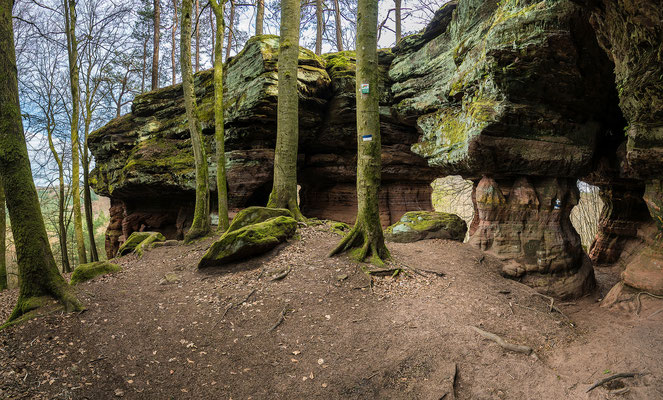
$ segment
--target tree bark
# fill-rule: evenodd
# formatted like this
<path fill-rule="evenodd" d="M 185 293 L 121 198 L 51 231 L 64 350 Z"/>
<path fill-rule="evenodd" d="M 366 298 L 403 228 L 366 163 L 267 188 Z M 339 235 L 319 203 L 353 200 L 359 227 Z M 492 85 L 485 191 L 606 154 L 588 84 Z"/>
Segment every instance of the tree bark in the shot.
<path fill-rule="evenodd" d="M 395 38 L 396 44 L 399 42 L 402 36 L 402 21 L 401 8 L 402 0 L 394 0 L 395 4 Z"/>
<path fill-rule="evenodd" d="M 378 0 L 359 0 L 357 15 L 357 54 L 356 77 L 357 119 L 357 143 L 358 147 L 357 168 L 357 184 L 358 212 L 355 224 L 349 233 L 331 253 L 331 255 L 347 251 L 354 248 L 353 255 L 358 261 L 363 261 L 368 257 L 374 265 L 383 265 L 385 260 L 391 257 L 385 245 L 379 215 L 378 193 L 380 185 L 381 163 L 381 141 L 379 129 L 379 107 L 377 45 L 377 24 Z M 369 94 L 362 94 L 361 84 L 369 84 Z"/>
<path fill-rule="evenodd" d="M 185 236 L 185 242 L 189 242 L 210 232 L 208 172 L 207 159 L 204 145 L 202 139 L 202 131 L 200 122 L 197 115 L 197 108 L 191 62 L 191 40 L 192 0 L 182 0 L 182 23 L 180 43 L 180 59 L 184 97 L 184 101 L 193 150 L 196 173 L 196 195 L 194 216 L 192 225 Z"/>
<path fill-rule="evenodd" d="M 152 67 L 151 86 L 151 90 L 156 90 L 159 86 L 159 58 L 160 36 L 160 5 L 159 0 L 154 0 L 153 38 L 153 52 Z"/>
<path fill-rule="evenodd" d="M 199 72 L 200 68 L 200 49 L 199 42 L 200 44 L 199 27 L 199 0 L 195 0 L 195 14 L 196 18 L 195 31 L 196 44 L 195 59 L 195 73 Z"/>
<path fill-rule="evenodd" d="M 17 254 L 20 285 L 17 303 L 7 322 L 12 321 L 44 304 L 44 296 L 51 296 L 61 301 L 66 310 L 81 310 L 82 306 L 71 288 L 59 273 L 50 246 L 41 212 L 36 189 L 33 181 L 23 129 L 18 96 L 18 84 L 12 22 L 12 0 L 0 0 L 0 66 L 5 72 L 0 75 L 0 174 L 9 212 L 14 241 Z"/>
<path fill-rule="evenodd" d="M 75 32 L 76 20 L 75 0 L 64 0 L 65 8 L 65 26 L 67 42 L 69 68 L 70 86 L 72 98 L 71 133 L 72 163 L 72 178 L 71 182 L 73 199 L 72 199 L 74 218 L 74 227 L 77 249 L 78 259 L 78 263 L 82 264 L 87 262 L 86 252 L 83 231 L 80 198 L 80 161 L 79 150 L 80 142 L 78 133 L 80 112 L 79 111 L 80 93 L 79 82 L 78 45 Z"/>
<path fill-rule="evenodd" d="M 209 0 L 217 21 L 215 33 L 216 38 L 216 42 L 214 50 L 214 78 L 215 102 L 214 106 L 215 122 L 215 132 L 216 152 L 217 170 L 218 216 L 219 217 L 218 230 L 222 232 L 227 230 L 229 225 L 226 174 L 225 164 L 224 123 L 223 82 L 223 60 L 222 56 L 223 46 L 223 38 L 225 30 L 224 13 L 224 0 Z"/>
<path fill-rule="evenodd" d="M 72 270 L 69 260 L 68 254 L 67 237 L 67 233 L 65 223 L 65 200 L 66 196 L 65 192 L 64 167 L 62 160 L 56 149 L 52 138 L 53 130 L 53 126 L 49 120 L 49 124 L 47 131 L 49 147 L 58 167 L 59 198 L 58 201 L 58 236 L 59 240 L 63 272 L 71 272 Z"/>
<path fill-rule="evenodd" d="M 0 291 L 6 289 L 7 289 L 8 285 L 6 269 L 6 223 L 5 200 L 5 195 L 3 186 L 1 180 L 1 175 L 0 177 Z"/>
<path fill-rule="evenodd" d="M 235 10 L 235 4 L 234 0 L 229 0 L 230 4 L 230 12 L 228 30 L 228 41 L 226 51 L 226 55 L 225 60 L 227 61 L 229 59 L 232 47 L 232 42 L 234 30 Z"/>
<path fill-rule="evenodd" d="M 257 0 L 257 10 L 256 14 L 255 31 L 255 35 L 261 35 L 263 34 L 264 12 L 264 0 Z"/>
<path fill-rule="evenodd" d="M 273 208 L 287 208 L 292 212 L 297 220 L 305 220 L 299 209 L 297 194 L 297 174 L 298 132 L 298 96 L 297 81 L 299 46 L 300 0 L 282 0 L 279 52 L 277 65 L 278 69 L 277 138 L 275 151 L 273 188 L 269 198 L 267 206 Z"/>
<path fill-rule="evenodd" d="M 342 23 L 340 11 L 339 0 L 334 0 L 335 14 L 335 20 L 336 24 L 335 24 L 337 47 L 338 51 L 344 51 L 342 31 Z"/>
<path fill-rule="evenodd" d="M 316 0 L 316 36 L 315 55 L 322 55 L 322 43 L 324 27 L 323 15 L 322 0 Z"/>
<path fill-rule="evenodd" d="M 172 77 L 172 84 L 175 85 L 176 83 L 176 61 L 175 56 L 176 52 L 175 47 L 176 49 L 176 33 L 178 25 L 178 17 L 177 0 L 173 0 L 174 16 L 174 24 L 171 33 L 172 46 L 171 51 L 171 55 Z"/>
<path fill-rule="evenodd" d="M 212 56 L 212 63 L 214 66 L 215 59 L 216 45 L 215 47 L 216 42 L 215 37 L 216 33 L 213 35 L 211 35 L 212 49 L 211 58 Z M 209 15 L 210 20 L 210 24 L 211 32 L 216 32 L 214 20 L 215 19 L 214 12 L 212 7 L 210 7 L 210 17 Z"/>
<path fill-rule="evenodd" d="M 94 219 L 92 207 L 91 192 L 89 180 L 90 164 L 90 159 L 88 147 L 88 139 L 91 121 L 92 111 L 89 102 L 86 105 L 87 110 L 86 111 L 84 133 L 83 160 L 83 190 L 85 217 L 88 234 L 90 249 L 90 262 L 94 262 L 99 261 L 99 258 L 94 233 Z"/>

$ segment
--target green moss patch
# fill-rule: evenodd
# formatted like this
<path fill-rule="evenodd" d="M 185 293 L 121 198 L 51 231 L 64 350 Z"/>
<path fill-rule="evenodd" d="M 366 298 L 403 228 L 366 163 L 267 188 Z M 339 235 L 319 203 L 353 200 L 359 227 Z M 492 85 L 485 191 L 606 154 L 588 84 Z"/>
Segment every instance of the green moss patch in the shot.
<path fill-rule="evenodd" d="M 267 252 L 294 235 L 297 228 L 297 222 L 293 218 L 286 216 L 280 216 L 255 224 L 246 226 L 234 231 L 230 231 L 226 233 L 210 247 L 199 263 L 198 268 L 202 268 L 223 265 L 232 262 L 256 256 Z"/>
<path fill-rule="evenodd" d="M 80 265 L 76 268 L 75 268 L 71 278 L 70 284 L 73 285 L 90 280 L 98 276 L 104 275 L 121 271 L 121 267 L 107 261 L 99 261 Z"/>
<path fill-rule="evenodd" d="M 252 206 L 254 207 L 249 207 L 242 210 L 234 217 L 227 231 L 228 232 L 232 232 L 247 226 L 266 221 L 272 218 L 282 216 L 294 218 L 291 212 L 287 209 Z"/>
<path fill-rule="evenodd" d="M 417 211 L 413 211 L 405 213 L 398 222 L 388 227 L 385 231 L 385 239 L 393 242 L 408 243 L 426 239 L 446 239 L 459 241 L 463 241 L 467 230 L 467 226 L 464 220 L 454 214 L 439 212 Z"/>
<path fill-rule="evenodd" d="M 134 252 L 142 243 L 144 241 L 149 239 L 150 240 L 148 244 L 158 241 L 160 242 L 165 241 L 165 237 L 161 233 L 155 232 L 133 232 L 125 242 L 121 246 L 118 251 L 117 256 L 122 256 Z M 139 249 L 140 254 L 142 256 L 143 248 L 142 245 Z"/>

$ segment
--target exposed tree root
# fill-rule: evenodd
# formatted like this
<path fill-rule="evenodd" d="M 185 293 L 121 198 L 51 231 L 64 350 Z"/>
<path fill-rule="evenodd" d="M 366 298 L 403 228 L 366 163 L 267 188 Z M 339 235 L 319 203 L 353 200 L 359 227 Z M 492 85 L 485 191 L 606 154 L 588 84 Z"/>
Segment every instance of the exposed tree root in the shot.
<path fill-rule="evenodd" d="M 282 324 L 285 319 L 285 316 L 287 312 L 287 305 L 282 311 L 279 318 L 275 324 L 269 329 L 269 332 L 273 331 Z"/>
<path fill-rule="evenodd" d="M 512 351 L 514 352 L 523 353 L 528 355 L 532 353 L 533 349 L 527 346 L 512 344 L 507 342 L 499 336 L 495 334 L 488 332 L 476 327 L 470 327 L 478 333 L 483 337 L 491 340 L 495 342 L 500 346 L 506 350 Z"/>
<path fill-rule="evenodd" d="M 378 267 L 385 267 L 385 260 L 390 260 L 391 258 L 389 251 L 382 241 L 370 234 L 368 229 L 363 228 L 363 224 L 357 223 L 341 241 L 337 247 L 329 253 L 330 257 L 344 252 L 351 251 L 351 257 L 360 262 L 364 262 L 368 258 L 370 263 Z"/>
<path fill-rule="evenodd" d="M 210 229 L 205 229 L 201 227 L 199 228 L 192 228 L 185 234 L 183 242 L 185 244 L 190 244 L 194 241 L 203 237 L 210 233 Z"/>
<path fill-rule="evenodd" d="M 663 299 L 663 296 L 655 295 L 651 293 L 642 291 L 644 292 L 638 292 L 636 296 L 636 300 L 637 306 L 636 311 L 636 315 L 639 315 L 642 307 L 640 296 L 644 294 L 657 299 Z"/>

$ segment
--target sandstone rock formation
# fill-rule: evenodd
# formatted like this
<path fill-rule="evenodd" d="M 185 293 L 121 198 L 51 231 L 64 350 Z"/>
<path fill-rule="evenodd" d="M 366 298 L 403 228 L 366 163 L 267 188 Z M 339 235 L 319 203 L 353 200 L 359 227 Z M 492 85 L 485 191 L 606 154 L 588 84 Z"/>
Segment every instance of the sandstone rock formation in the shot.
<path fill-rule="evenodd" d="M 385 231 L 385 239 L 392 242 L 407 243 L 428 239 L 443 239 L 454 240 L 462 242 L 464 240 L 467 230 L 467 226 L 464 220 L 454 214 L 440 212 L 412 211 L 404 214 L 398 222 L 388 227 Z"/>
<path fill-rule="evenodd" d="M 123 269 L 115 264 L 105 261 L 82 264 L 75 268 L 72 274 L 70 282 L 71 285 L 75 285 L 92 279 L 98 276 L 119 272 Z"/>
<path fill-rule="evenodd" d="M 587 291 L 595 283 L 590 262 L 568 217 L 578 198 L 578 178 L 599 186 L 605 204 L 598 235 L 588 254 L 596 265 L 625 264 L 625 284 L 663 294 L 663 217 L 662 213 L 663 137 L 663 9 L 651 0 L 505 0 L 501 1 L 463 0 L 447 2 L 422 32 L 402 39 L 394 49 L 379 52 L 381 132 L 383 137 L 381 207 L 383 225 L 393 224 L 408 210 L 430 210 L 430 182 L 437 177 L 456 174 L 473 181 L 475 216 L 470 228 L 470 242 L 504 261 L 503 273 L 554 295 L 571 298 Z M 107 250 L 113 255 L 120 243 L 134 231 L 158 230 L 168 238 L 180 236 L 191 218 L 193 172 L 179 85 L 138 96 L 131 114 L 117 119 L 92 135 L 89 145 L 96 158 L 95 191 L 112 197 L 111 220 L 107 235 Z M 355 160 L 354 57 L 352 52 L 333 53 L 320 58 L 303 49 L 300 54 L 300 197 L 302 211 L 309 216 L 353 222 L 355 210 Z M 276 37 L 263 36 L 251 39 L 245 48 L 226 68 L 227 100 L 226 131 L 230 202 L 234 208 L 265 204 L 271 185 L 276 103 Z M 198 73 L 196 81 L 205 135 L 212 150 L 211 72 Z"/>
<path fill-rule="evenodd" d="M 91 180 L 95 191 L 111 198 L 111 219 L 106 236 L 107 255 L 113 257 L 122 243 L 134 231 L 157 230 L 170 239 L 181 238 L 192 219 L 194 190 L 194 169 L 184 110 L 181 85 L 175 85 L 136 96 L 131 113 L 113 120 L 90 136 L 89 145 L 97 163 Z M 356 154 L 354 94 L 354 53 L 346 52 L 328 55 L 325 60 L 301 48 L 298 74 L 300 98 L 300 164 L 301 206 L 307 216 L 353 222 L 356 211 L 355 178 Z M 278 37 L 266 35 L 250 39 L 241 53 L 231 59 L 225 69 L 225 132 L 229 206 L 235 210 L 266 203 L 271 187 L 276 129 Z M 435 173 L 424 160 L 411 152 L 408 147 L 417 140 L 417 132 L 411 127 L 391 123 L 385 118 L 382 125 L 384 149 L 383 186 L 381 197 L 382 220 L 385 225 L 394 222 L 407 210 L 431 210 L 430 185 Z M 210 166 L 210 185 L 213 198 L 216 192 L 213 134 L 213 96 L 212 71 L 204 71 L 195 76 L 196 92 Z M 390 62 L 390 51 L 385 51 L 380 59 L 384 78 Z M 380 88 L 385 106 L 389 104 L 389 85 L 383 83 Z"/>

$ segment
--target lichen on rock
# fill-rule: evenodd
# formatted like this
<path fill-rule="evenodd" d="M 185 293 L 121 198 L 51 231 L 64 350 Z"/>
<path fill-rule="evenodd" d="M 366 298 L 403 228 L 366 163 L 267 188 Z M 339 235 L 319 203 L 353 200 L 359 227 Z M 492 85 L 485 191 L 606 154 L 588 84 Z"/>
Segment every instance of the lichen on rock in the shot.
<path fill-rule="evenodd" d="M 385 239 L 392 242 L 407 243 L 428 239 L 444 239 L 460 241 L 464 240 L 467 230 L 467 226 L 464 220 L 454 214 L 439 212 L 417 211 L 412 211 L 404 214 L 398 222 L 388 227 L 385 231 Z"/>

